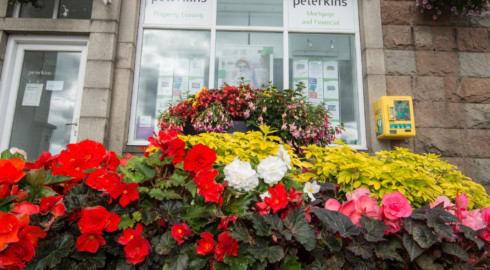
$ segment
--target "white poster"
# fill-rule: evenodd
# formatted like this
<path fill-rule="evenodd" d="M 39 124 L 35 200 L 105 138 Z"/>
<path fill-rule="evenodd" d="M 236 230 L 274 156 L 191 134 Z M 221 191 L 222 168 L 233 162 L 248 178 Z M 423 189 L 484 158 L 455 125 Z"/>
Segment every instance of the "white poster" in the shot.
<path fill-rule="evenodd" d="M 162 96 L 171 96 L 172 94 L 173 80 L 173 76 L 159 76 L 158 82 L 157 95 Z"/>
<path fill-rule="evenodd" d="M 308 76 L 308 59 L 306 58 L 297 58 L 293 59 L 293 77 L 296 78 L 307 78 Z"/>
<path fill-rule="evenodd" d="M 191 60 L 190 58 L 189 69 L 189 76 L 199 77 L 203 77 L 204 76 L 204 72 L 205 62 L 203 58 L 192 58 Z"/>
<path fill-rule="evenodd" d="M 64 81 L 55 81 L 47 80 L 46 85 L 46 90 L 55 91 L 62 91 L 64 86 Z"/>
<path fill-rule="evenodd" d="M 139 120 L 140 120 L 139 122 L 139 126 L 142 127 L 151 127 L 152 125 L 152 116 L 141 116 Z"/>
<path fill-rule="evenodd" d="M 337 80 L 329 80 L 325 79 L 324 82 L 324 98 L 327 99 L 339 99 L 339 95 L 338 82 Z"/>
<path fill-rule="evenodd" d="M 24 95 L 23 97 L 22 106 L 35 106 L 35 107 L 39 106 L 43 88 L 45 84 L 39 84 L 27 83 L 25 89 Z"/>
<path fill-rule="evenodd" d="M 329 29 L 355 31 L 355 5 L 357 5 L 357 1 L 353 0 L 311 0 L 306 1 L 302 0 L 287 0 L 288 6 L 289 27 L 293 28 L 314 29 Z"/>
<path fill-rule="evenodd" d="M 322 61 L 314 60 L 310 60 L 309 63 L 309 78 L 323 78 L 323 68 Z"/>
<path fill-rule="evenodd" d="M 174 98 L 174 100 L 178 100 L 179 98 L 184 92 L 188 90 L 189 78 L 190 77 L 184 76 L 174 76 L 172 91 L 172 95 Z"/>
<path fill-rule="evenodd" d="M 195 94 L 202 90 L 202 89 L 204 86 L 204 81 L 203 77 L 199 77 L 195 78 L 195 77 L 193 78 L 189 78 L 189 87 L 188 87 L 190 94 Z"/>
<path fill-rule="evenodd" d="M 146 0 L 145 15 L 144 24 L 163 25 L 175 25 L 198 26 L 210 26 L 212 22 L 212 17 L 214 5 L 214 0 L 196 0 L 190 1 Z"/>
<path fill-rule="evenodd" d="M 324 61 L 323 64 L 323 72 L 324 78 L 334 79 L 338 79 L 338 62 L 336 61 Z"/>
<path fill-rule="evenodd" d="M 237 86 L 242 79 L 246 84 L 250 84 L 251 88 L 258 88 L 264 85 L 268 85 L 268 81 L 273 81 L 272 72 L 273 74 L 273 47 L 269 46 L 255 46 L 236 46 L 223 49 L 219 58 L 218 84 L 221 85 L 226 83 L 232 86 Z"/>
<path fill-rule="evenodd" d="M 332 117 L 331 119 L 334 121 L 339 121 L 340 119 L 340 114 L 339 101 L 329 101 L 325 102 L 325 104 L 326 107 L 329 111 Z"/>

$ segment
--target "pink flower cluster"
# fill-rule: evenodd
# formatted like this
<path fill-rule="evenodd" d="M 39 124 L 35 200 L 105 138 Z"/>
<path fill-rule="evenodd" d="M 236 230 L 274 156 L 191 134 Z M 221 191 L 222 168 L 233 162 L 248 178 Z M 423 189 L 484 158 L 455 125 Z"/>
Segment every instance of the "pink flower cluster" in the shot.
<path fill-rule="evenodd" d="M 480 237 L 487 241 L 490 241 L 490 208 L 483 207 L 482 209 L 476 209 L 469 211 L 467 209 L 468 204 L 468 200 L 467 196 L 463 192 L 460 196 L 459 193 L 456 196 L 455 202 L 453 205 L 450 201 L 448 197 L 444 196 L 440 196 L 436 199 L 434 203 L 430 203 L 430 207 L 433 208 L 437 206 L 441 207 L 448 212 L 452 214 L 460 220 L 462 225 L 469 227 L 476 231 L 487 228 L 481 233 Z M 455 232 L 459 231 L 459 225 L 454 223 L 453 228 Z"/>
<path fill-rule="evenodd" d="M 361 187 L 353 192 L 347 194 L 347 201 L 341 204 L 335 199 L 329 199 L 325 204 L 325 209 L 337 211 L 348 216 L 355 225 L 360 226 L 359 221 L 363 216 L 378 218 L 384 221 L 384 223 L 390 226 L 385 233 L 394 233 L 400 230 L 401 226 L 401 218 L 410 216 L 412 212 L 410 204 L 403 194 L 399 192 L 395 192 L 391 194 L 384 194 L 381 207 L 379 207 L 376 199 L 371 197 L 369 189 L 365 187 Z"/>

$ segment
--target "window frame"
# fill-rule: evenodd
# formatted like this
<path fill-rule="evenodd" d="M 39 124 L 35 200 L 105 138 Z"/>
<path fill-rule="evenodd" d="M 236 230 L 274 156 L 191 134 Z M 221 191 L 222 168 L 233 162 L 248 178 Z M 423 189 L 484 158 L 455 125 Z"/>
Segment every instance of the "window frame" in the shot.
<path fill-rule="evenodd" d="M 289 27 L 289 23 L 288 4 L 289 0 L 282 1 L 283 7 L 283 24 L 281 27 L 259 26 L 236 26 L 216 25 L 217 19 L 217 8 L 218 0 L 213 0 L 213 6 L 211 22 L 211 26 L 195 26 L 175 25 L 161 24 L 157 25 L 153 24 L 145 24 L 145 12 L 147 0 L 142 0 L 138 27 L 137 44 L 134 76 L 128 139 L 127 145 L 132 146 L 137 146 L 146 145 L 148 141 L 135 139 L 134 136 L 139 87 L 141 60 L 142 56 L 143 36 L 144 30 L 148 29 L 183 30 L 195 30 L 210 31 L 210 44 L 209 63 L 210 69 L 208 77 L 209 84 L 207 87 L 211 89 L 215 88 L 215 72 L 214 68 L 216 63 L 216 31 L 243 32 L 268 32 L 281 33 L 283 36 L 283 85 L 288 88 L 290 82 L 289 73 L 289 33 L 339 34 L 349 34 L 354 35 L 355 45 L 357 89 L 357 114 L 359 118 L 359 127 L 360 143 L 355 145 L 348 145 L 357 150 L 367 150 L 366 137 L 366 129 L 364 105 L 363 84 L 361 53 L 361 48 L 359 12 L 359 5 L 358 0 L 353 0 L 354 10 L 354 31 L 350 31 L 333 29 L 309 29 Z"/>

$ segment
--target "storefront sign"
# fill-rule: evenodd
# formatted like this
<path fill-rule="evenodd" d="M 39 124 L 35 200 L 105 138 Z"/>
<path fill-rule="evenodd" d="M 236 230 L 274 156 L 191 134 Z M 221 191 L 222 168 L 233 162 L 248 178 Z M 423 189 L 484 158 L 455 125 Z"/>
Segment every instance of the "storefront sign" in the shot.
<path fill-rule="evenodd" d="M 214 5 L 213 0 L 146 0 L 145 17 L 145 24 L 164 25 L 175 25 L 198 26 L 207 26 L 211 25 Z"/>
<path fill-rule="evenodd" d="M 355 0 L 288 0 L 289 22 L 289 27 L 294 28 L 319 29 L 333 29 L 353 31 L 355 30 L 355 17 L 354 10 Z"/>

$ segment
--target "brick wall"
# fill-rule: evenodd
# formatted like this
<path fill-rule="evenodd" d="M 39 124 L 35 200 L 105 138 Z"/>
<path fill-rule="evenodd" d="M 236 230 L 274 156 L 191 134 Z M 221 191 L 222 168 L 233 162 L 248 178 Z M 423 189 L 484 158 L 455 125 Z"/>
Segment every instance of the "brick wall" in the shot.
<path fill-rule="evenodd" d="M 413 97 L 417 137 L 401 141 L 393 141 L 390 145 L 411 148 L 417 153 L 429 152 L 439 154 L 445 160 L 457 166 L 466 175 L 490 189 L 490 48 L 489 44 L 490 22 L 490 14 L 483 17 L 462 17 L 447 15 L 435 21 L 427 14 L 421 14 L 415 5 L 415 1 L 385 1 L 381 0 L 381 12 L 386 71 L 386 88 L 388 95 L 408 95 Z"/>

